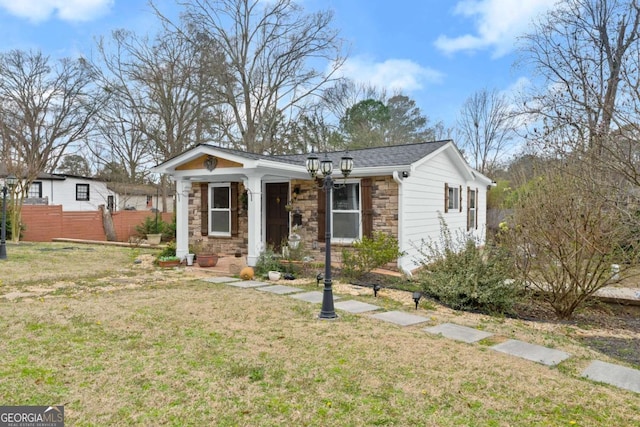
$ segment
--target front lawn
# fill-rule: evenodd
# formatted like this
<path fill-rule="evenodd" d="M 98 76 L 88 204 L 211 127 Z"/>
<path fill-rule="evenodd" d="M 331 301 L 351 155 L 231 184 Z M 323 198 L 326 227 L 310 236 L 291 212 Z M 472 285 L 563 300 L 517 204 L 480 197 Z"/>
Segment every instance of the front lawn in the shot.
<path fill-rule="evenodd" d="M 61 250 L 58 244 L 10 247 L 10 259 L 1 266 L 20 273 L 2 278 L 0 309 L 0 392 L 3 405 L 43 405 L 64 404 L 67 425 L 215 425 L 220 426 L 345 425 L 488 425 L 584 425 L 640 425 L 640 401 L 637 394 L 582 379 L 579 374 L 595 356 L 606 362 L 611 360 L 582 346 L 576 336 L 584 331 L 578 326 L 556 325 L 455 312 L 424 301 L 417 313 L 431 318 L 430 325 L 451 321 L 495 332 L 493 339 L 472 346 L 422 332 L 424 326 L 400 327 L 359 315 L 341 313 L 338 321 L 318 321 L 319 306 L 279 295 L 206 282 L 182 269 L 168 270 L 154 268 L 150 263 L 135 264 L 131 249 L 91 246 L 92 250 Z M 511 337 L 563 349 L 574 356 L 554 369 L 487 349 L 489 345 Z M 412 301 L 405 302 L 386 288 L 377 300 L 366 290 L 357 295 L 340 294 L 343 299 L 355 298 L 391 309 L 414 311 Z M 33 259 L 19 253 L 25 247 L 32 254 L 46 254 L 52 272 L 27 281 L 21 279 L 32 271 Z M 318 290 L 314 278 L 295 286 Z M 73 271 L 64 267 L 72 255 L 85 252 L 93 255 L 73 257 Z M 335 286 L 342 292 L 350 292 L 348 287 Z"/>

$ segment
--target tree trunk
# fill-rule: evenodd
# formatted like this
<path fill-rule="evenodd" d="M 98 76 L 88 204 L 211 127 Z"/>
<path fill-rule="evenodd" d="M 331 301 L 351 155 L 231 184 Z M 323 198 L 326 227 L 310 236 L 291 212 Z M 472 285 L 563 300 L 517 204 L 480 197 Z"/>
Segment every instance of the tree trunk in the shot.
<path fill-rule="evenodd" d="M 98 209 L 102 212 L 103 226 L 104 230 L 107 241 L 117 241 L 117 238 L 113 221 L 111 213 L 108 209 L 105 209 L 105 205 L 100 205 Z"/>

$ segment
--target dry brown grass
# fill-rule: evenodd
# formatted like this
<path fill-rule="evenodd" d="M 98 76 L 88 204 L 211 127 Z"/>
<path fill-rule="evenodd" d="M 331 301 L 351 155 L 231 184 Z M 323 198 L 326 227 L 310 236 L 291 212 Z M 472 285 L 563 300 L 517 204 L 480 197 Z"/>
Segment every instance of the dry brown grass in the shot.
<path fill-rule="evenodd" d="M 50 258 L 49 278 L 17 283 L 4 277 L 0 294 L 32 290 L 30 295 L 0 302 L 0 400 L 5 404 L 65 404 L 68 425 L 233 425 L 270 426 L 293 425 L 540 425 L 640 425 L 639 395 L 582 379 L 578 373 L 594 358 L 611 360 L 581 345 L 575 335 L 582 332 L 580 326 L 497 318 L 456 312 L 424 302 L 419 311 L 435 324 L 447 321 L 481 328 L 497 334 L 486 342 L 470 345 L 427 334 L 421 330 L 425 325 L 403 328 L 359 315 L 342 314 L 337 321 L 318 321 L 319 306 L 255 290 L 207 283 L 183 270 L 155 270 L 149 262 L 133 265 L 130 252 L 120 258 L 109 249 L 99 258 L 110 264 L 112 271 L 93 265 L 84 266 L 90 278 L 83 278 L 63 266 L 68 261 Z M 487 346 L 508 337 L 560 348 L 574 356 L 554 369 L 492 351 Z M 405 294 L 385 289 L 375 302 L 369 290 L 336 283 L 336 292 L 390 309 L 413 310 L 413 301 Z M 25 275 L 30 264 L 19 260 L 15 250 L 10 253 L 10 263 L 22 264 Z M 316 289 L 314 281 L 299 281 L 296 285 Z M 81 265 L 88 257 L 74 258 Z"/>

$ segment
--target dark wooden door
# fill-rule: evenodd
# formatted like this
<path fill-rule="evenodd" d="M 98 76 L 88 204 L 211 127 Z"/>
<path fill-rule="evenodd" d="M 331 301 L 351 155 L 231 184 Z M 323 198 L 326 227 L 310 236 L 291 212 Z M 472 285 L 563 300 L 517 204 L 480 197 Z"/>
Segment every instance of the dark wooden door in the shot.
<path fill-rule="evenodd" d="M 288 237 L 288 213 L 285 207 L 288 201 L 288 197 L 289 187 L 288 183 L 268 183 L 266 186 L 266 241 L 267 245 L 272 247 L 276 251 L 280 251 L 282 244 Z"/>

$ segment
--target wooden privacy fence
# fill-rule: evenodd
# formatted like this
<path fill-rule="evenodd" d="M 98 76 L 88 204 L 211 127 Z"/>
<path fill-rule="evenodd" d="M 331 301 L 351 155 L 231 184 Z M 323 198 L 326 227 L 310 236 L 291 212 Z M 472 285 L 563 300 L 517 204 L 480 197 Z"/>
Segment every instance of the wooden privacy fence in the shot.
<path fill-rule="evenodd" d="M 41 242 L 51 241 L 55 238 L 68 238 L 88 240 L 106 241 L 107 239 L 104 228 L 102 211 L 63 211 L 62 205 L 48 205 L 44 206 L 34 205 L 25 205 L 22 209 L 22 223 L 25 227 L 20 240 L 24 241 Z M 146 217 L 151 217 L 155 218 L 155 214 L 149 211 L 118 211 L 111 214 L 118 242 L 128 242 L 130 238 L 136 236 L 135 226 L 142 224 Z M 159 218 L 166 222 L 172 222 L 173 213 L 159 213 Z"/>

